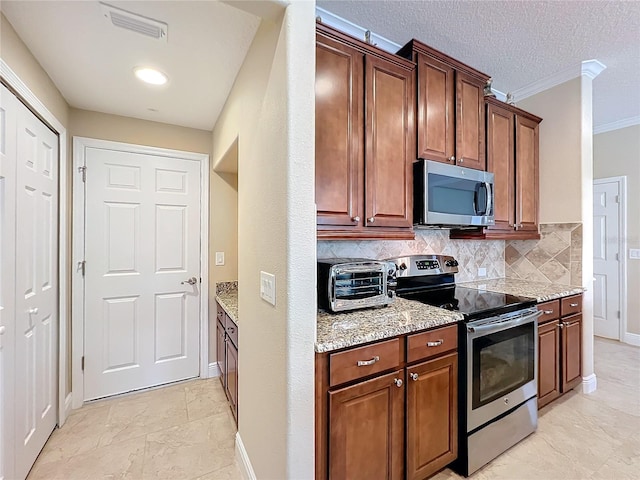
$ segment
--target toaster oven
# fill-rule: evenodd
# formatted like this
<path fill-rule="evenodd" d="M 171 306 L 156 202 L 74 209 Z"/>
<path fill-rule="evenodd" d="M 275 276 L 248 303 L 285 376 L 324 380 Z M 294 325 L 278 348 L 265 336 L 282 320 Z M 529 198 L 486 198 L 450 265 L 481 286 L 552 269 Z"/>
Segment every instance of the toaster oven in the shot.
<path fill-rule="evenodd" d="M 328 259 L 318 260 L 318 274 L 317 287 L 319 308 L 335 312 L 364 308 L 384 306 L 392 303 L 395 297 L 396 277 L 396 266 L 393 262 L 364 259 Z"/>

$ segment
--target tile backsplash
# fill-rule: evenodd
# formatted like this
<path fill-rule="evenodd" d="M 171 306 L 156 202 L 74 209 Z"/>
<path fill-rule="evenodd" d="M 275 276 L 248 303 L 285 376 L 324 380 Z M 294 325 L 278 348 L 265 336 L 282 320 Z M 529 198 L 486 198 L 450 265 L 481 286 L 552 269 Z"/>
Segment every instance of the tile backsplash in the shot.
<path fill-rule="evenodd" d="M 449 240 L 449 230 L 417 230 L 415 240 L 355 241 L 317 241 L 317 258 L 343 258 L 356 257 L 376 259 L 390 258 L 412 254 L 439 254 L 452 255 L 459 263 L 459 272 L 456 276 L 456 281 L 460 282 L 476 280 L 484 278 L 478 276 L 478 268 L 486 268 L 486 278 L 501 278 L 505 276 L 505 240 Z"/>
<path fill-rule="evenodd" d="M 541 240 L 511 240 L 506 242 L 505 251 L 505 276 L 511 278 L 518 278 L 549 283 L 557 283 L 575 285 L 582 285 L 582 223 L 564 223 L 562 224 L 544 224 L 540 225 Z"/>

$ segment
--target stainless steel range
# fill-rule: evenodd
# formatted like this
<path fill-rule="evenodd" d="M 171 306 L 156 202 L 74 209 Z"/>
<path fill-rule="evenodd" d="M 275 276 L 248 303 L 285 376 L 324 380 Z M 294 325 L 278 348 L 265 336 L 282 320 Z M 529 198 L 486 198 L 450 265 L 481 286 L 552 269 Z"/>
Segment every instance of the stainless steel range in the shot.
<path fill-rule="evenodd" d="M 468 476 L 537 429 L 537 318 L 539 314 L 532 299 L 458 286 L 454 283 L 454 276 L 458 271 L 458 263 L 453 257 L 437 255 L 421 255 L 391 259 L 397 266 L 397 296 L 463 313 L 465 320 L 459 325 L 459 455 L 452 467 L 461 474 Z"/>

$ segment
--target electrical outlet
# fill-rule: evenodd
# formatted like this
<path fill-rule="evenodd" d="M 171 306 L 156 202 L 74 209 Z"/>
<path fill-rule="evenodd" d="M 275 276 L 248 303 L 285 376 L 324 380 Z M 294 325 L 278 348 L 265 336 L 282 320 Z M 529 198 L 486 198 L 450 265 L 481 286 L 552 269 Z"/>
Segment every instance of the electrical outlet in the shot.
<path fill-rule="evenodd" d="M 486 277 L 487 274 L 486 269 L 485 267 L 479 267 L 478 270 L 478 277 Z"/>
<path fill-rule="evenodd" d="M 629 258 L 632 259 L 640 259 L 640 249 L 629 249 Z"/>
<path fill-rule="evenodd" d="M 225 252 L 215 252 L 215 265 L 218 266 L 222 266 L 225 264 L 224 253 Z"/>
<path fill-rule="evenodd" d="M 260 295 L 262 299 L 270 303 L 275 306 L 276 300 L 276 279 L 275 275 L 262 271 L 260 273 Z"/>

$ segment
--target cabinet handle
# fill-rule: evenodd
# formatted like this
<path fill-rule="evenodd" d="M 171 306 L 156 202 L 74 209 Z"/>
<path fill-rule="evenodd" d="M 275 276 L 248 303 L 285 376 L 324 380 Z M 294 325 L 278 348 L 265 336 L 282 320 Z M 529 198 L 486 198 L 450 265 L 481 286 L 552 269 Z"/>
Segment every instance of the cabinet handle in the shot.
<path fill-rule="evenodd" d="M 438 341 L 431 341 L 427 342 L 426 346 L 429 347 L 437 347 L 443 344 L 445 340 L 441 339 L 436 340 Z"/>
<path fill-rule="evenodd" d="M 374 356 L 372 359 L 364 361 L 358 361 L 357 364 L 358 367 L 365 366 L 369 366 L 374 364 L 380 360 L 379 356 Z"/>
<path fill-rule="evenodd" d="M 545 310 L 542 312 L 546 315 L 548 315 L 553 314 L 553 310 Z"/>
<path fill-rule="evenodd" d="M 356 217 L 352 217 L 351 220 L 354 222 L 360 222 L 360 217 L 358 216 L 354 216 Z"/>
<path fill-rule="evenodd" d="M 570 307 L 576 307 L 580 304 L 577 303 L 570 303 Z"/>
<path fill-rule="evenodd" d="M 413 381 L 417 381 L 419 377 L 420 376 L 416 373 L 412 373 L 411 372 L 410 377 Z"/>
<path fill-rule="evenodd" d="M 452 155 L 452 156 L 448 158 L 449 161 L 454 162 L 455 162 L 455 156 Z"/>
<path fill-rule="evenodd" d="M 374 217 L 370 217 L 366 220 L 370 223 L 374 223 L 375 219 Z"/>
<path fill-rule="evenodd" d="M 397 387 L 401 387 L 403 385 L 403 381 L 400 379 L 396 378 L 394 379 L 394 383 Z"/>

